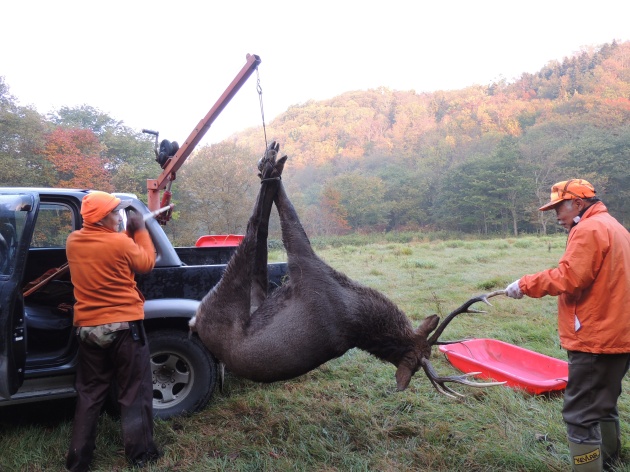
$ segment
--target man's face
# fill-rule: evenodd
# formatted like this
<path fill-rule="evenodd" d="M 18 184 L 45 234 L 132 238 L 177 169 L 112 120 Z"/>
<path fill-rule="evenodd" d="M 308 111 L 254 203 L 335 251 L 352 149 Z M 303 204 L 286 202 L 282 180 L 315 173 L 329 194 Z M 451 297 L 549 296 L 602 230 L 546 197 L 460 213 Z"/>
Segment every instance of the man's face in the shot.
<path fill-rule="evenodd" d="M 122 218 L 121 211 L 116 210 L 109 213 L 106 217 L 101 220 L 102 225 L 107 228 L 117 232 L 119 231 L 122 223 Z"/>
<path fill-rule="evenodd" d="M 582 203 L 581 199 L 576 199 L 572 200 L 566 200 L 561 203 L 555 207 L 557 218 L 558 223 L 566 229 L 570 230 L 574 223 L 574 218 L 579 215 L 582 207 Z"/>

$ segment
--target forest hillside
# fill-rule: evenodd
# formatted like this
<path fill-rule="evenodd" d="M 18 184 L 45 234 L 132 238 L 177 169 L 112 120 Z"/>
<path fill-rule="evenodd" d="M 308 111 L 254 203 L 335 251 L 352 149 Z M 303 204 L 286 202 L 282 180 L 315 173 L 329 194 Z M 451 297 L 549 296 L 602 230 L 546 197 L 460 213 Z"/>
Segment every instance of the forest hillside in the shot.
<path fill-rule="evenodd" d="M 516 82 L 473 86 L 460 90 L 419 93 L 384 89 L 350 92 L 326 101 L 308 103 L 290 108 L 270 124 L 266 134 L 281 143 L 283 149 L 291 158 L 293 193 L 302 197 L 312 219 L 322 218 L 322 229 L 335 220 L 354 229 L 388 229 L 413 226 L 476 232 L 547 232 L 554 215 L 538 212 L 537 208 L 549 199 L 550 186 L 557 181 L 580 176 L 591 180 L 614 214 L 628 226 L 630 221 L 630 43 L 612 43 L 545 66 L 536 74 L 525 74 Z M 250 130 L 232 137 L 234 144 L 260 148 L 261 130 Z"/>
<path fill-rule="evenodd" d="M 339 234 L 352 231 L 439 230 L 489 234 L 549 233 L 557 230 L 552 212 L 537 212 L 537 208 L 548 200 L 550 186 L 557 181 L 580 176 L 592 181 L 613 215 L 629 227 L 630 215 L 630 42 L 610 43 L 584 50 L 561 61 L 551 61 L 535 74 L 524 74 L 517 80 L 428 93 L 382 89 L 351 91 L 330 99 L 294 105 L 265 126 L 268 140 L 277 140 L 290 159 L 285 170 L 285 184 L 309 234 Z M 0 75 L 0 184 L 85 187 L 132 192 L 144 198 L 147 179 L 158 175 L 151 138 L 126 127 L 124 123 L 88 106 L 65 108 L 45 117 L 27 107 L 20 107 Z M 179 224 L 168 230 L 177 241 L 191 243 L 201 234 L 243 232 L 258 186 L 253 167 L 265 148 L 264 130 L 260 127 L 243 131 L 218 144 L 199 148 L 179 172 L 173 188 Z"/>

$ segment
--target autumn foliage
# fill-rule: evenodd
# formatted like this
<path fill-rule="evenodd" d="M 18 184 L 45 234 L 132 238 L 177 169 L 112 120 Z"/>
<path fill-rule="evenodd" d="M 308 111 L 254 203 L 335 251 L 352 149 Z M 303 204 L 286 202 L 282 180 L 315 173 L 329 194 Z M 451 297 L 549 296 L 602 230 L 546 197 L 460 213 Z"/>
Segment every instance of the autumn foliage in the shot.
<path fill-rule="evenodd" d="M 287 181 L 293 198 L 303 196 L 302 214 L 320 215 L 327 211 L 327 221 L 334 222 L 340 234 L 347 225 L 352 231 L 377 231 L 397 229 L 445 230 L 482 233 L 550 232 L 557 229 L 552 215 L 536 211 L 549 197 L 549 189 L 554 182 L 578 176 L 590 179 L 615 217 L 630 226 L 630 174 L 626 163 L 630 152 L 630 43 L 613 43 L 584 50 L 562 61 L 551 61 L 535 74 L 525 73 L 511 84 L 504 80 L 486 85 L 473 85 L 464 89 L 424 92 L 391 90 L 384 87 L 363 91 L 351 91 L 330 99 L 293 106 L 272 121 L 266 133 L 283 145 L 283 149 L 291 158 Z M 260 149 L 260 130 L 251 129 L 234 136 L 234 144 Z M 332 226 L 322 223 L 311 233 L 329 233 Z M 309 217 L 309 224 L 314 225 L 322 219 Z M 334 194 L 337 204 L 329 205 Z"/>
<path fill-rule="evenodd" d="M 560 61 L 551 61 L 535 73 L 526 73 L 512 82 L 501 80 L 488 84 L 475 84 L 460 90 L 402 91 L 385 88 L 350 91 L 333 98 L 294 105 L 268 123 L 264 134 L 261 128 L 246 129 L 217 144 L 197 149 L 179 172 L 172 191 L 177 205 L 174 224 L 166 229 L 182 243 L 191 244 L 204 233 L 243 232 L 257 187 L 255 164 L 266 145 L 263 137 L 278 141 L 289 158 L 284 183 L 309 235 L 401 230 L 424 231 L 448 231 L 484 234 L 550 233 L 559 230 L 552 213 L 536 211 L 548 199 L 551 184 L 577 176 L 590 180 L 613 215 L 630 228 L 630 49 L 630 41 L 590 47 Z M 146 179 L 155 177 L 162 171 L 155 162 L 152 140 L 88 106 L 61 109 L 45 119 L 29 109 L 17 106 L 0 76 L 0 185 L 34 185 L 97 188 L 146 195 Z"/>
<path fill-rule="evenodd" d="M 105 191 L 114 191 L 111 181 L 111 176 L 107 168 L 108 163 L 101 157 L 101 152 L 105 149 L 91 129 L 82 129 L 58 127 L 47 136 L 42 156 L 51 163 L 56 175 L 56 186 L 67 188 L 95 188 Z"/>

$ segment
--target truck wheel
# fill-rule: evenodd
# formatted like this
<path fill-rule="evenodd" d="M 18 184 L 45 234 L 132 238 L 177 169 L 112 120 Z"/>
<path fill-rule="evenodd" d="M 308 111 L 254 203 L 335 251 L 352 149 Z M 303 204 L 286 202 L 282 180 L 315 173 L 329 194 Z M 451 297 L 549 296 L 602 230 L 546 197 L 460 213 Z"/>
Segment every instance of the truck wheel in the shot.
<path fill-rule="evenodd" d="M 216 384 L 217 373 L 216 360 L 195 335 L 189 338 L 188 333 L 175 331 L 156 331 L 147 333 L 149 342 L 153 383 L 153 406 L 154 416 L 164 419 L 174 416 L 196 412 L 205 407 L 211 397 Z"/>

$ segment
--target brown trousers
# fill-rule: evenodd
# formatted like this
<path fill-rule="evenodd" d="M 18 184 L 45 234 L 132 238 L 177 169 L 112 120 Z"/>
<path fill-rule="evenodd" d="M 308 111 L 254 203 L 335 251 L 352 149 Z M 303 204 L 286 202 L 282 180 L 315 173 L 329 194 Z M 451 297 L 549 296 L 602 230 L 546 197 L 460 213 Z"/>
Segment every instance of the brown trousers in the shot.
<path fill-rule="evenodd" d="M 137 322 L 140 339 L 134 341 L 130 329 L 118 331 L 113 343 L 105 349 L 83 341 L 79 341 L 79 359 L 75 384 L 78 396 L 75 412 L 72 437 L 66 463 L 67 469 L 71 471 L 87 471 L 94 455 L 97 424 L 102 407 L 109 393 L 111 384 L 115 380 L 117 385 L 118 401 L 120 408 L 124 447 L 126 455 L 133 464 L 140 464 L 156 458 L 159 454 L 153 439 L 153 425 L 152 404 L 153 398 L 149 348 L 145 341 L 146 336 L 141 322 Z"/>

